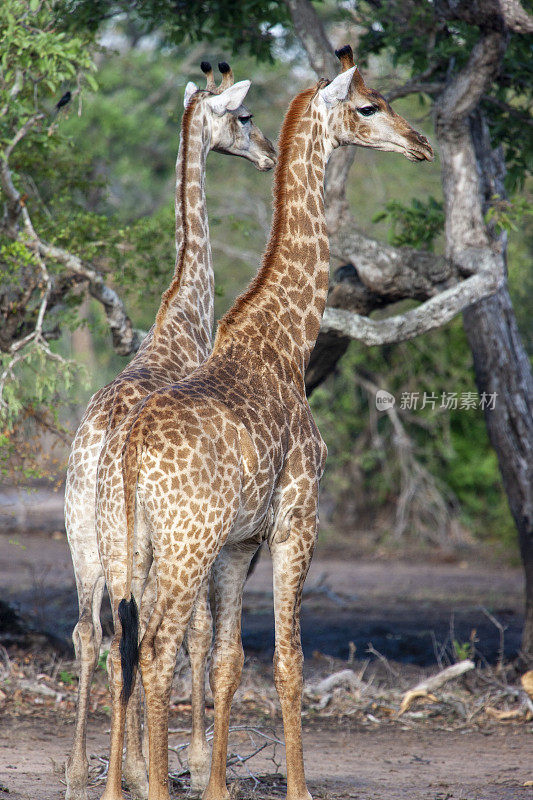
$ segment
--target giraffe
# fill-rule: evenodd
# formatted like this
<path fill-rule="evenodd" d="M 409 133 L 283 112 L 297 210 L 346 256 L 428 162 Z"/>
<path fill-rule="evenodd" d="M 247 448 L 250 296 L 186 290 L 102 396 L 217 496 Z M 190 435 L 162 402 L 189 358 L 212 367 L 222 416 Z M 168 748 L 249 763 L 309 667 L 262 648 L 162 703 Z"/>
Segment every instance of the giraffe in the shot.
<path fill-rule="evenodd" d="M 214 282 L 205 195 L 205 162 L 210 150 L 247 158 L 261 171 L 273 168 L 276 156 L 273 146 L 252 121 L 252 114 L 242 105 L 251 81 L 234 82 L 232 70 L 226 62 L 218 64 L 223 79 L 217 88 L 210 63 L 203 61 L 201 67 L 207 78 L 206 90 L 200 91 L 192 81 L 186 85 L 179 151 L 176 166 L 176 264 L 172 282 L 162 298 L 156 321 L 135 357 L 116 379 L 93 396 L 74 439 L 68 466 L 65 501 L 65 522 L 73 561 L 79 600 L 79 618 L 73 636 L 77 656 L 81 666 L 76 725 L 73 747 L 66 766 L 67 800 L 85 800 L 88 765 L 86 755 L 86 725 L 90 685 L 99 654 L 101 639 L 99 616 L 104 580 L 99 558 L 94 523 L 94 502 L 98 456 L 107 430 L 111 430 L 140 399 L 160 386 L 173 383 L 188 374 L 206 358 L 211 348 Z M 193 677 L 193 732 L 189 754 L 193 788 L 203 789 L 208 773 L 210 756 L 205 738 L 204 668 L 212 634 L 212 625 L 206 586 L 189 630 L 188 641 Z M 130 704 L 125 775 L 128 785 L 141 797 L 146 797 L 148 788 L 140 741 L 140 722 L 137 705 Z"/>
<path fill-rule="evenodd" d="M 331 83 L 323 79 L 291 101 L 280 132 L 274 183 L 274 214 L 269 241 L 256 279 L 220 321 L 212 354 L 190 377 L 146 397 L 106 439 L 99 462 L 96 509 L 97 538 L 113 610 L 115 633 L 109 654 L 112 715 L 108 779 L 102 800 L 120 800 L 124 717 L 139 663 L 147 704 L 149 743 L 149 800 L 168 800 L 168 707 L 175 656 L 204 578 L 212 569 L 216 595 L 216 636 L 210 675 L 215 704 L 211 774 L 202 800 L 228 800 L 226 761 L 230 705 L 240 677 L 244 658 L 240 630 L 242 592 L 248 565 L 259 543 L 267 538 L 273 562 L 275 629 L 274 679 L 280 701 L 285 732 L 288 800 L 309 800 L 304 773 L 301 722 L 302 664 L 299 615 L 302 590 L 317 537 L 319 483 L 327 453 L 305 397 L 304 373 L 319 330 L 328 290 L 329 246 L 323 204 L 324 167 L 334 147 L 349 144 L 400 152 L 412 161 L 433 160 L 430 143 L 393 110 L 379 93 L 367 87 L 354 62 L 350 46 L 337 51 L 343 70 Z M 139 645 L 136 607 L 148 572 L 139 553 L 148 530 L 157 584 L 157 599 Z M 147 528 L 139 529 L 140 517 Z"/>

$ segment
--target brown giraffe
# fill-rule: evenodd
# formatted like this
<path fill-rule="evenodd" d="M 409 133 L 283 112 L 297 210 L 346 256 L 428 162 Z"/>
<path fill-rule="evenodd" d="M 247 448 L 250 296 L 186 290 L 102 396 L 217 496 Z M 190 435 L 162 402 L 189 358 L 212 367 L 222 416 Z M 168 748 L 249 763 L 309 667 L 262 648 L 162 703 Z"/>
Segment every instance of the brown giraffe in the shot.
<path fill-rule="evenodd" d="M 121 799 L 121 764 L 124 718 L 138 658 L 147 702 L 149 738 L 149 800 L 168 800 L 168 707 L 174 661 L 200 588 L 213 566 L 217 604 L 215 645 L 210 676 L 215 703 L 214 739 L 210 779 L 203 800 L 227 800 L 226 759 L 230 704 L 239 682 L 243 661 L 240 627 L 242 589 L 250 559 L 263 537 L 268 539 L 273 561 L 276 638 L 274 672 L 284 723 L 287 766 L 287 797 L 291 800 L 308 800 L 303 763 L 301 728 L 302 659 L 299 617 L 301 594 L 317 535 L 318 488 L 327 452 L 305 399 L 304 372 L 318 333 L 328 291 L 329 250 L 323 203 L 323 170 L 334 147 L 349 144 L 401 152 L 413 161 L 432 160 L 430 144 L 395 113 L 380 94 L 366 87 L 348 47 L 338 51 L 344 71 L 330 83 L 324 80 L 292 100 L 282 127 L 274 186 L 274 214 L 270 239 L 257 277 L 220 322 L 212 355 L 186 380 L 148 396 L 107 439 L 100 457 L 96 509 L 98 539 L 116 626 L 109 656 L 111 693 L 113 704 L 109 772 L 103 800 Z M 157 582 L 157 599 L 139 647 L 136 608 L 148 570 L 138 553 L 151 546 Z M 145 542 L 137 520 L 144 519 L 151 541 Z"/>
<path fill-rule="evenodd" d="M 104 580 L 99 558 L 94 521 L 94 505 L 97 463 L 106 430 L 111 430 L 140 399 L 159 387 L 173 383 L 194 370 L 207 356 L 211 348 L 214 282 L 204 186 L 206 158 L 210 150 L 245 157 L 260 170 L 273 168 L 275 161 L 275 149 L 251 120 L 251 114 L 242 104 L 250 85 L 249 80 L 234 84 L 232 71 L 224 61 L 219 66 L 223 76 L 220 86 L 216 86 L 210 64 L 203 62 L 202 68 L 207 77 L 206 90 L 200 92 L 192 81 L 187 85 L 176 169 L 176 235 L 177 257 L 173 279 L 161 302 L 156 322 L 133 359 L 115 380 L 94 395 L 74 439 L 68 466 L 65 502 L 65 520 L 76 578 L 79 602 L 79 619 L 73 635 L 77 655 L 81 666 L 76 726 L 73 748 L 66 766 L 67 800 L 85 800 L 87 783 L 86 724 L 90 685 L 100 650 L 101 632 L 99 616 Z M 204 789 L 208 774 L 210 757 L 205 738 L 204 669 L 212 633 L 211 615 L 205 591 L 198 603 L 187 637 L 193 676 L 193 732 L 189 754 L 193 788 Z M 140 742 L 140 722 L 137 704 L 131 703 L 129 711 L 127 753 L 125 768 L 126 781 L 139 797 L 146 797 L 148 786 Z"/>

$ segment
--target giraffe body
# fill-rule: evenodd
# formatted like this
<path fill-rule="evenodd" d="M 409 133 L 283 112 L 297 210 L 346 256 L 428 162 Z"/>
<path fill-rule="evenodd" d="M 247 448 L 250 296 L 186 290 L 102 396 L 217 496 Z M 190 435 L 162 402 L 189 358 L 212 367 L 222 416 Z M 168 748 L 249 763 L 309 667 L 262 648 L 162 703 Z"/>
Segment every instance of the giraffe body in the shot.
<path fill-rule="evenodd" d="M 227 68 L 220 88 L 215 87 L 211 67 L 207 65 L 209 91 L 197 91 L 194 84 L 188 84 L 176 171 L 176 234 L 177 256 L 173 280 L 163 297 L 156 321 L 131 362 L 112 383 L 97 392 L 92 398 L 75 436 L 70 454 L 65 495 L 65 519 L 76 579 L 79 602 L 79 620 L 73 635 L 77 655 L 80 662 L 80 681 L 74 746 L 67 764 L 67 800 L 85 800 L 87 779 L 86 738 L 85 732 L 90 684 L 99 655 L 101 636 L 99 614 L 104 585 L 104 576 L 98 553 L 94 513 L 97 464 L 106 431 L 111 431 L 140 400 L 159 387 L 173 383 L 194 370 L 210 354 L 213 319 L 214 280 L 205 196 L 205 162 L 210 149 L 248 158 L 260 170 L 272 168 L 276 154 L 271 144 L 251 121 L 249 113 L 242 103 L 250 82 L 233 85 L 231 73 Z M 204 676 L 205 660 L 211 640 L 211 619 L 206 586 L 189 629 L 188 641 L 193 673 L 193 733 L 189 755 L 194 789 L 203 788 L 209 766 L 209 754 L 205 738 L 204 709 Z M 148 786 L 141 748 L 138 703 L 130 703 L 125 778 L 138 797 L 147 797 Z M 153 600 L 153 586 L 149 584 L 145 593 L 144 614 L 148 613 Z M 147 564 L 151 561 L 151 552 L 148 548 L 144 553 Z M 213 99 L 219 104 L 215 112 L 209 104 Z"/>
<path fill-rule="evenodd" d="M 220 322 L 212 355 L 189 377 L 146 398 L 106 440 L 99 463 L 96 515 L 98 540 L 115 618 L 115 635 L 110 652 L 113 706 L 110 765 L 104 800 L 120 800 L 120 767 L 125 709 L 122 680 L 120 604 L 138 601 L 148 574 L 138 553 L 151 544 L 158 596 L 139 647 L 139 662 L 147 701 L 150 751 L 149 800 L 168 800 L 167 728 L 172 666 L 201 586 L 213 567 L 217 603 L 216 638 L 210 673 L 216 708 L 211 775 L 203 800 L 227 799 L 225 779 L 229 710 L 243 664 L 240 624 L 242 589 L 249 560 L 261 539 L 267 537 L 273 559 L 276 636 L 274 675 L 284 721 L 287 761 L 287 795 L 290 800 L 308 800 L 303 767 L 301 728 L 302 657 L 299 621 L 301 594 L 317 535 L 319 482 L 327 453 L 305 398 L 304 373 L 319 330 L 328 290 L 329 250 L 323 203 L 323 180 L 326 161 L 336 145 L 352 143 L 405 152 L 413 161 L 432 158 L 430 145 L 387 105 L 381 97 L 367 88 L 351 64 L 330 84 L 324 81 L 293 99 L 282 128 L 275 180 L 272 232 L 260 271 L 250 287 Z M 371 103 L 382 109 L 384 119 L 369 127 L 357 112 Z"/>

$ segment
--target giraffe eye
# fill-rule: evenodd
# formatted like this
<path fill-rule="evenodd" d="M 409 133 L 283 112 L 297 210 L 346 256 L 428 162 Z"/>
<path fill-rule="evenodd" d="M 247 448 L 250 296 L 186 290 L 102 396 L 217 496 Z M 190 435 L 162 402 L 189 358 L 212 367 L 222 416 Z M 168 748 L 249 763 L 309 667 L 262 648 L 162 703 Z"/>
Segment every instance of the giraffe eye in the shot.
<path fill-rule="evenodd" d="M 238 117 L 239 122 L 241 122 L 243 124 L 250 122 L 253 116 L 254 115 L 250 114 L 248 115 L 242 115 Z"/>
<path fill-rule="evenodd" d="M 378 111 L 377 107 L 373 105 L 368 105 L 370 106 L 366 106 L 358 108 L 357 109 L 358 113 L 359 113 L 363 116 L 368 117 L 374 114 Z"/>

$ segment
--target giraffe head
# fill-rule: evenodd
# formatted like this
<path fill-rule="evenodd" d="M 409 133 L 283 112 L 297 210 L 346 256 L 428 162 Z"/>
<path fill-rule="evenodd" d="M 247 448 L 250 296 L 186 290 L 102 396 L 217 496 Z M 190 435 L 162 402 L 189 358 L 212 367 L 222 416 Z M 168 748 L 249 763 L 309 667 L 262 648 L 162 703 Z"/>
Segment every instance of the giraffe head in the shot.
<path fill-rule="evenodd" d="M 380 93 L 366 86 L 362 76 L 354 63 L 352 49 L 348 45 L 335 52 L 341 63 L 342 71 L 335 79 L 318 89 L 318 96 L 325 106 L 326 110 L 329 137 L 333 147 L 348 144 L 353 144 L 380 150 L 400 152 L 412 161 L 433 160 L 433 151 L 427 139 L 412 128 L 405 119 L 396 113 Z"/>
<path fill-rule="evenodd" d="M 185 90 L 184 103 L 186 109 L 194 104 L 196 113 L 202 113 L 210 135 L 210 148 L 219 152 L 242 157 L 252 162 L 259 171 L 267 171 L 276 164 L 276 150 L 270 141 L 253 122 L 253 116 L 243 103 L 251 84 L 249 79 L 234 83 L 232 70 L 226 62 L 218 64 L 222 77 L 220 85 L 216 86 L 211 65 L 207 62 L 202 62 L 201 66 L 207 81 L 205 90 L 201 90 L 192 82 L 188 83 Z"/>

